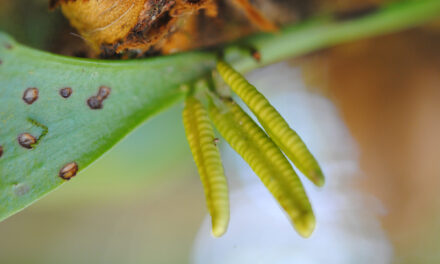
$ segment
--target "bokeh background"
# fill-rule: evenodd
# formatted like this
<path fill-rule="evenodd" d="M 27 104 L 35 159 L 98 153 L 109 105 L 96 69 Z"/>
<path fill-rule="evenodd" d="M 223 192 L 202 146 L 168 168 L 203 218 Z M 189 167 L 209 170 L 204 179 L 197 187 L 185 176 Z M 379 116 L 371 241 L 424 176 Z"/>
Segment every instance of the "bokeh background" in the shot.
<path fill-rule="evenodd" d="M 213 239 L 210 234 L 202 187 L 185 138 L 181 117 L 182 103 L 157 116 L 137 129 L 113 149 L 77 177 L 23 211 L 0 223 L 0 263 L 46 263 L 302 263 L 440 263 L 440 199 L 438 192 L 440 183 L 440 20 L 402 32 L 349 43 L 321 51 L 251 73 L 248 77 L 268 96 L 304 138 L 318 158 L 328 178 L 328 184 L 321 191 L 305 183 L 318 217 L 318 227 L 313 237 L 307 241 L 298 237 L 279 208 L 255 176 L 224 142 L 220 142 L 231 189 L 232 218 L 229 231 L 222 239 Z M 58 11 L 48 12 L 46 0 L 0 0 L 0 29 L 7 32 L 23 43 L 38 48 L 69 55 L 84 45 Z M 277 17 L 293 21 L 315 14 L 344 10 L 382 2 L 363 0 L 325 1 L 260 1 L 255 3 L 265 8 L 268 17 Z"/>

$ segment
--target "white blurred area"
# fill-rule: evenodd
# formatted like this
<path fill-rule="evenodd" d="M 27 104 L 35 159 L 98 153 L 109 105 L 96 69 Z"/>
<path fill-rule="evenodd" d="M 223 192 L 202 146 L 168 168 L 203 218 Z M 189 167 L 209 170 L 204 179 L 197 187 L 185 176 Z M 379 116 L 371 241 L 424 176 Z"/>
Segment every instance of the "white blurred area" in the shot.
<path fill-rule="evenodd" d="M 248 74 L 249 81 L 265 94 L 291 125 L 300 135 L 318 160 L 326 176 L 326 185 L 321 189 L 316 187 L 300 174 L 317 217 L 317 227 L 310 239 L 303 239 L 296 233 L 279 205 L 244 161 L 223 142 L 222 154 L 231 191 L 231 219 L 228 231 L 222 238 L 212 238 L 210 218 L 207 216 L 196 237 L 191 260 L 193 264 L 228 264 L 232 263 L 243 264 L 284 264 L 292 263 L 309 264 L 372 264 L 386 264 L 392 262 L 393 252 L 392 247 L 380 223 L 380 216 L 386 212 L 378 200 L 356 187 L 359 177 L 365 177 L 359 169 L 356 145 L 331 101 L 319 94 L 310 92 L 302 82 L 301 73 L 298 68 L 293 68 L 286 63 L 279 63 Z"/>

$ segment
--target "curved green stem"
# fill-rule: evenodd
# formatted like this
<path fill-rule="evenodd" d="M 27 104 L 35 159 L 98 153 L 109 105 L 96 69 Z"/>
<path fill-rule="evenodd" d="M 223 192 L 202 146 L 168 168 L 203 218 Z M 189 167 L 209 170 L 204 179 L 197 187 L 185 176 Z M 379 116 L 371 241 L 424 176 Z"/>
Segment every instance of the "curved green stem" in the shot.
<path fill-rule="evenodd" d="M 261 63 L 257 62 L 237 46 L 227 47 L 225 59 L 240 71 L 245 72 L 261 66 L 284 60 L 287 58 L 306 54 L 321 49 L 356 40 L 390 33 L 414 27 L 436 18 L 440 17 L 440 1 L 436 0 L 412 0 L 397 2 L 383 7 L 372 13 L 355 19 L 339 21 L 331 16 L 326 16 L 313 19 L 288 27 L 282 30 L 277 35 L 263 34 L 254 36 L 242 41 L 242 45 L 247 45 L 256 48 L 261 54 Z"/>

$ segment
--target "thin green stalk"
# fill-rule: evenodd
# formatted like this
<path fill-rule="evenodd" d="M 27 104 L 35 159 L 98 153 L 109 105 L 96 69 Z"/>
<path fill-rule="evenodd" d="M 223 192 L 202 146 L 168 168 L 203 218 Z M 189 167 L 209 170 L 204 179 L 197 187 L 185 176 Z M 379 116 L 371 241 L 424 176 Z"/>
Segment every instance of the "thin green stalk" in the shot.
<path fill-rule="evenodd" d="M 243 45 L 251 46 L 257 49 L 261 54 L 261 62 L 259 63 L 248 56 L 243 56 L 248 54 L 236 46 L 231 46 L 226 49 L 225 55 L 225 59 L 241 72 L 246 72 L 261 66 L 284 60 L 290 57 L 300 56 L 321 49 L 352 41 L 399 31 L 417 26 L 439 17 L 440 17 L 440 0 L 411 0 L 409 1 L 402 1 L 390 4 L 370 14 L 352 20 L 338 21 L 330 16 L 321 17 L 313 19 L 291 26 L 287 27 L 277 34 L 273 35 L 267 34 L 263 34 L 248 38 L 242 42 Z"/>

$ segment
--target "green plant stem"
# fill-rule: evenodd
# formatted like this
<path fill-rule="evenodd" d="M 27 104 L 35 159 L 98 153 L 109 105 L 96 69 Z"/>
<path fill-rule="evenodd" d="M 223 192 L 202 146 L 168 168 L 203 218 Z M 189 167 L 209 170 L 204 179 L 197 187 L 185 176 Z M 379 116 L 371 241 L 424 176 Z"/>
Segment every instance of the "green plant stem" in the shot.
<path fill-rule="evenodd" d="M 245 53 L 238 46 L 233 46 L 226 49 L 226 60 L 232 64 L 235 68 L 242 72 L 246 72 L 258 67 L 287 59 L 288 58 L 303 55 L 321 49 L 352 41 L 399 31 L 417 26 L 440 16 L 440 0 L 413 0 L 409 1 L 401 1 L 383 7 L 368 15 L 350 20 L 338 21 L 330 16 L 317 18 L 285 28 L 275 35 L 263 34 L 252 37 L 243 41 L 242 45 L 255 47 L 261 54 L 262 58 L 260 64 L 248 56 L 249 52 Z"/>

